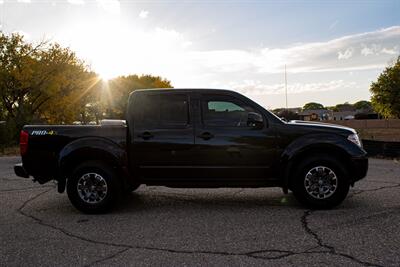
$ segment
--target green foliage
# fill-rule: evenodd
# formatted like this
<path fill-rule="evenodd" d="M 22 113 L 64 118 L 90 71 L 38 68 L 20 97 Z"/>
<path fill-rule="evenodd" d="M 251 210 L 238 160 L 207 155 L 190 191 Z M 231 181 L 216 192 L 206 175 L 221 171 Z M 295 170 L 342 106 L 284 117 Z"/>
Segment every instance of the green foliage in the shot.
<path fill-rule="evenodd" d="M 372 94 L 371 102 L 373 107 L 376 111 L 382 115 L 387 118 L 400 118 L 400 55 L 393 65 L 387 67 L 380 75 L 377 80 L 371 84 L 370 90 Z"/>
<path fill-rule="evenodd" d="M 35 45 L 25 42 L 22 35 L 16 34 L 6 35 L 0 32 L 0 103 L 3 116 L 9 128 L 14 128 L 15 134 L 25 124 L 33 121 L 51 123 L 71 123 L 78 114 L 82 95 L 88 87 L 90 81 L 96 79 L 96 75 L 88 71 L 83 62 L 77 58 L 74 52 L 55 43 L 41 42 Z"/>
<path fill-rule="evenodd" d="M 32 123 L 69 124 L 75 121 L 86 123 L 99 120 L 105 117 L 110 118 L 123 118 L 129 93 L 135 89 L 146 88 L 163 88 L 172 87 L 169 81 L 156 76 L 146 75 L 140 76 L 134 75 L 118 77 L 108 82 L 104 82 L 93 72 L 68 48 L 63 48 L 58 43 L 41 42 L 35 45 L 25 41 L 22 35 L 16 33 L 8 35 L 0 32 L 0 121 L 5 121 L 6 128 L 1 131 L 1 138 L 16 143 L 19 131 L 23 125 Z"/>
<path fill-rule="evenodd" d="M 347 102 L 346 102 L 342 104 L 336 104 L 338 105 L 334 106 L 332 110 L 336 112 L 343 111 L 354 111 L 356 108 L 352 105 Z"/>
<path fill-rule="evenodd" d="M 303 107 L 303 110 L 312 110 L 321 109 L 325 109 L 323 105 L 319 103 L 312 102 L 308 102 L 310 103 L 306 103 Z"/>
<path fill-rule="evenodd" d="M 368 110 L 372 108 L 372 105 L 370 101 L 360 100 L 362 101 L 359 101 L 353 104 L 353 106 L 357 109 L 361 109 Z"/>

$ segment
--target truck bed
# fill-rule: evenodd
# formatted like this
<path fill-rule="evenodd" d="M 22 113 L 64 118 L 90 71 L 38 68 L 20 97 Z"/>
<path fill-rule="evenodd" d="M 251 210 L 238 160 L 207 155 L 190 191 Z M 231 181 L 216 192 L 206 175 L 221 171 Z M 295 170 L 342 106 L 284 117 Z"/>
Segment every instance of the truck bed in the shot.
<path fill-rule="evenodd" d="M 103 138 L 113 142 L 125 150 L 127 137 L 127 126 L 117 125 L 33 125 L 27 125 L 22 129 L 29 134 L 28 149 L 26 154 L 22 156 L 23 165 L 27 172 L 41 182 L 42 181 L 48 180 L 56 175 L 56 166 L 57 168 L 60 153 L 68 144 L 80 139 L 97 137 L 98 138 Z"/>

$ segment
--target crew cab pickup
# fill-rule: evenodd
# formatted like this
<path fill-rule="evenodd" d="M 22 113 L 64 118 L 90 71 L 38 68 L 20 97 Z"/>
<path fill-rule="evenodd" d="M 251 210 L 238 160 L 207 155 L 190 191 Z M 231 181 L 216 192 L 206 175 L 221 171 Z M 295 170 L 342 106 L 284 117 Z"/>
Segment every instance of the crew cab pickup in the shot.
<path fill-rule="evenodd" d="M 42 125 L 24 126 L 20 135 L 20 147 L 22 162 L 14 167 L 15 173 L 22 177 L 30 177 L 42 184 L 56 179 L 60 194 L 66 190 L 71 203 L 82 212 L 89 213 L 107 212 L 115 206 L 122 193 L 133 191 L 141 185 L 187 188 L 244 187 L 281 187 L 286 194 L 290 189 L 301 203 L 316 208 L 331 208 L 340 204 L 345 198 L 351 185 L 367 175 L 368 159 L 356 132 L 352 129 L 335 125 L 301 121 L 285 122 L 253 101 L 234 91 L 210 89 L 148 89 L 133 91 L 128 100 L 126 121 L 106 121 L 100 125 L 80 125 L 74 126 Z"/>

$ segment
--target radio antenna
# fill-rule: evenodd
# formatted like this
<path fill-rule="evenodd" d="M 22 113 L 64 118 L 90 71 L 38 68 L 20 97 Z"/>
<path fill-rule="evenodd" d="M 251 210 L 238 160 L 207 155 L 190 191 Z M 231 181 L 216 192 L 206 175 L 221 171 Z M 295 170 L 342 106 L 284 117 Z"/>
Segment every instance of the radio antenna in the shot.
<path fill-rule="evenodd" d="M 288 102 L 287 87 L 287 78 L 286 63 L 285 65 L 285 70 L 284 74 L 285 78 L 285 90 L 286 106 L 286 110 L 288 110 Z"/>

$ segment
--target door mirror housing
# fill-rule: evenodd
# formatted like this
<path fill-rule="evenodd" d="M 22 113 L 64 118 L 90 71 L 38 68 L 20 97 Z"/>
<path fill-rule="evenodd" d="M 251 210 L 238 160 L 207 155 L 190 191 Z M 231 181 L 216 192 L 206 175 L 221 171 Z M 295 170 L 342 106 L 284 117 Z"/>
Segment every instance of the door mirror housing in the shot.
<path fill-rule="evenodd" d="M 263 118 L 261 114 L 254 112 L 250 112 L 248 113 L 247 126 L 259 129 L 263 127 Z"/>

